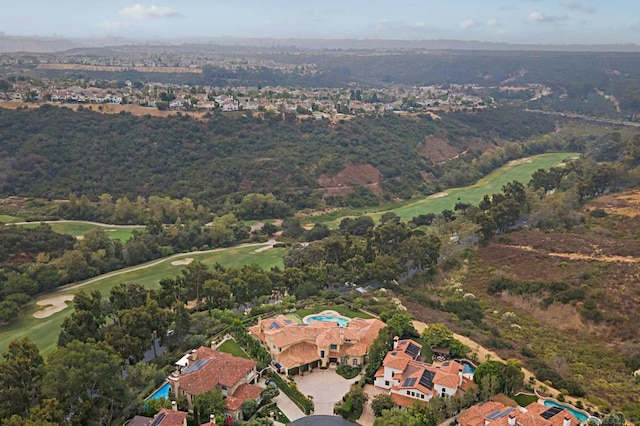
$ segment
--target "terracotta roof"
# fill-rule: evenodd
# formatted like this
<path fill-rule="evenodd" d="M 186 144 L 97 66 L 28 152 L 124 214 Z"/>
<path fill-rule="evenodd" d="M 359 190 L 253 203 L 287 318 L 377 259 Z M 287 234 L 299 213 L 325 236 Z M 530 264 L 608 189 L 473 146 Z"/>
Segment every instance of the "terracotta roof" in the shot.
<path fill-rule="evenodd" d="M 386 367 L 398 370 L 404 371 L 409 363 L 412 359 L 410 356 L 403 352 L 396 351 L 388 352 L 383 361 L 382 365 Z"/>
<path fill-rule="evenodd" d="M 261 388 L 255 385 L 249 384 L 243 384 L 238 387 L 232 396 L 229 396 L 224 400 L 226 408 L 232 411 L 239 409 L 244 401 L 248 399 L 256 400 L 261 394 L 262 390 Z"/>
<path fill-rule="evenodd" d="M 184 390 L 189 394 L 194 395 L 198 395 L 208 391 L 219 385 L 229 387 L 233 387 L 255 368 L 256 362 L 247 359 L 238 357 L 205 347 L 200 347 L 196 352 L 197 356 L 183 372 L 179 377 L 179 388 Z"/>
<path fill-rule="evenodd" d="M 397 405 L 405 408 L 409 408 L 416 401 L 422 401 L 406 396 L 400 395 L 395 393 L 391 393 L 390 396 L 393 402 Z"/>
<path fill-rule="evenodd" d="M 290 367 L 305 364 L 319 359 L 319 348 L 328 348 L 332 345 L 339 345 L 339 350 L 332 351 L 332 356 L 364 356 L 381 329 L 387 325 L 378 319 L 369 319 L 355 318 L 351 319 L 346 327 L 340 327 L 334 322 L 313 321 L 307 325 L 301 325 L 290 320 L 283 315 L 261 320 L 257 326 L 250 327 L 249 331 L 263 341 L 276 358 L 280 364 Z M 279 348 L 288 348 L 280 352 L 276 352 L 273 347 Z M 315 354 L 312 354 L 309 344 L 314 346 Z M 302 346 L 292 351 L 297 346 Z"/>
<path fill-rule="evenodd" d="M 383 377 L 384 375 L 384 367 L 382 366 L 380 366 L 378 370 L 376 372 L 374 376 L 375 377 Z"/>
<path fill-rule="evenodd" d="M 547 419 L 541 415 L 550 408 L 536 402 L 530 404 L 525 408 L 516 408 L 508 407 L 498 402 L 489 402 L 471 407 L 458 417 L 458 423 L 462 426 L 483 426 L 487 425 L 496 426 L 509 426 L 509 422 L 510 418 L 514 420 L 517 426 L 563 426 L 566 418 L 570 426 L 579 426 L 578 420 L 567 410 L 561 410 Z"/>
<path fill-rule="evenodd" d="M 307 364 L 320 359 L 317 346 L 304 342 L 290 347 L 277 355 L 278 362 L 287 368 L 291 368 Z"/>
<path fill-rule="evenodd" d="M 154 420 L 150 417 L 140 416 L 137 415 L 132 418 L 127 424 L 129 426 L 149 426 L 152 420 Z"/>
<path fill-rule="evenodd" d="M 188 413 L 180 411 L 175 411 L 168 409 L 161 409 L 154 417 L 151 423 L 152 426 L 184 426 Z"/>

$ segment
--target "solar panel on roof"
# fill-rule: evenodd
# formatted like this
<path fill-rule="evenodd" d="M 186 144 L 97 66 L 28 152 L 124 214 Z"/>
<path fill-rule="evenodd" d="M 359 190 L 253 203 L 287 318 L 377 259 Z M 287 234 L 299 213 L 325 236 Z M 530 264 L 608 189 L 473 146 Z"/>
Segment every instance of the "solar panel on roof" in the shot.
<path fill-rule="evenodd" d="M 447 365 L 448 367 L 450 363 L 451 362 L 447 361 L 443 363 L 443 366 L 447 367 Z"/>
<path fill-rule="evenodd" d="M 274 322 L 271 323 L 271 328 L 276 329 L 280 329 L 280 327 L 278 323 Z"/>
<path fill-rule="evenodd" d="M 501 412 L 498 410 L 496 411 L 494 411 L 487 415 L 487 418 L 493 420 L 498 417 L 495 417 Z"/>
<path fill-rule="evenodd" d="M 553 417 L 560 412 L 563 411 L 563 408 L 553 406 L 548 409 L 539 415 L 542 417 L 547 420 Z"/>
<path fill-rule="evenodd" d="M 165 413 L 160 413 L 156 419 L 152 422 L 150 426 L 156 426 L 160 424 L 164 419 L 166 415 Z"/>
<path fill-rule="evenodd" d="M 183 374 L 193 373 L 198 371 L 203 367 L 209 362 L 209 359 L 205 359 L 201 360 L 198 360 L 193 364 L 188 367 L 187 368 L 184 372 Z"/>
<path fill-rule="evenodd" d="M 411 343 L 409 343 L 407 347 L 405 352 L 415 358 L 419 355 L 420 349 L 419 347 Z"/>
<path fill-rule="evenodd" d="M 420 379 L 419 384 L 424 386 L 428 389 L 432 389 L 433 387 L 433 379 L 435 375 L 436 374 L 430 371 L 426 370 L 425 370 Z"/>
<path fill-rule="evenodd" d="M 403 387 L 407 387 L 412 386 L 414 385 L 417 379 L 415 378 L 408 378 L 406 379 L 405 379 L 402 385 Z"/>
<path fill-rule="evenodd" d="M 289 324 L 293 323 L 293 321 L 289 319 L 286 319 L 284 320 L 285 324 Z"/>
<path fill-rule="evenodd" d="M 504 417 L 514 411 L 515 410 L 511 407 L 509 408 L 508 408 L 503 411 L 495 411 L 488 415 L 487 418 L 491 420 L 495 420 Z"/>

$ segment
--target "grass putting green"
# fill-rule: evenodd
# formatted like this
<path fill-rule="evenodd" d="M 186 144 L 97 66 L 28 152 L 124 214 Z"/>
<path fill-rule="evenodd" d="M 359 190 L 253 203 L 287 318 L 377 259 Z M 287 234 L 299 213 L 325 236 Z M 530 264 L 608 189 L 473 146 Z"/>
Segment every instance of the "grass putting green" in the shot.
<path fill-rule="evenodd" d="M 110 273 L 88 280 L 88 283 L 80 287 L 76 285 L 61 288 L 54 292 L 41 297 L 43 299 L 60 294 L 75 294 L 82 290 L 89 292 L 97 289 L 106 297 L 109 293 L 110 289 L 121 283 L 137 283 L 142 284 L 149 288 L 158 288 L 160 279 L 179 275 L 184 266 L 175 266 L 170 263 L 185 258 L 191 258 L 199 260 L 209 267 L 217 263 L 227 267 L 236 267 L 255 263 L 266 270 L 276 266 L 283 267 L 283 257 L 286 249 L 274 248 L 257 253 L 254 251 L 262 246 L 254 246 L 234 247 L 206 253 L 180 255 Z M 0 327 L 0 354 L 6 351 L 11 340 L 24 336 L 29 336 L 39 348 L 42 354 L 46 354 L 55 348 L 61 324 L 73 311 L 72 307 L 73 303 L 69 303 L 69 308 L 43 319 L 35 319 L 32 314 L 39 308 L 33 303 L 21 313 L 18 319 L 7 325 Z M 153 265 L 143 269 L 146 265 Z"/>
<path fill-rule="evenodd" d="M 395 212 L 404 222 L 422 214 L 432 213 L 436 214 L 446 210 L 453 210 L 456 203 L 461 202 L 475 205 L 479 203 L 485 195 L 501 192 L 503 186 L 512 181 L 517 181 L 527 184 L 534 172 L 540 169 L 548 169 L 559 164 L 568 157 L 577 158 L 579 153 L 554 153 L 534 156 L 514 161 L 494 171 L 474 184 L 469 186 L 449 189 L 441 193 L 402 202 L 386 204 L 382 206 L 357 209 L 342 210 L 308 219 L 311 222 L 318 222 L 323 223 L 333 229 L 337 228 L 341 220 L 347 217 L 355 217 L 363 215 L 370 215 L 377 223 L 384 212 Z"/>
<path fill-rule="evenodd" d="M 127 228 L 100 226 L 94 224 L 78 221 L 71 221 L 69 222 L 54 222 L 49 224 L 53 230 L 58 233 L 71 235 L 75 237 L 81 237 L 94 230 L 99 228 L 104 230 L 111 239 L 120 239 L 123 243 L 128 240 L 136 229 L 142 230 L 145 227 Z M 34 228 L 41 224 L 37 222 L 35 222 L 19 226 Z"/>
<path fill-rule="evenodd" d="M 513 400 L 517 402 L 519 406 L 525 407 L 532 403 L 537 401 L 538 399 L 539 398 L 535 395 L 531 394 L 519 393 L 513 397 Z"/>
<path fill-rule="evenodd" d="M 237 357 L 241 357 L 243 358 L 250 359 L 250 358 L 236 341 L 232 339 L 228 339 L 223 344 L 218 347 L 218 350 L 222 352 L 228 353 Z"/>

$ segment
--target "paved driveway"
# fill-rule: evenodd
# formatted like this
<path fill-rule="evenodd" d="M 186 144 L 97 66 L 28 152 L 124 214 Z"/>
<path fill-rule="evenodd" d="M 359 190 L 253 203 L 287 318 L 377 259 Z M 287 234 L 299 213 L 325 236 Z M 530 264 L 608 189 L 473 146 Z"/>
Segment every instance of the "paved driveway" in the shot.
<path fill-rule="evenodd" d="M 359 376 L 349 380 L 345 379 L 339 375 L 332 369 L 327 370 L 315 369 L 314 371 L 303 376 L 298 375 L 294 376 L 298 389 L 305 395 L 312 396 L 314 404 L 314 414 L 322 414 L 333 415 L 333 408 L 336 402 L 340 401 L 345 394 L 349 391 L 351 385 L 359 379 Z"/>

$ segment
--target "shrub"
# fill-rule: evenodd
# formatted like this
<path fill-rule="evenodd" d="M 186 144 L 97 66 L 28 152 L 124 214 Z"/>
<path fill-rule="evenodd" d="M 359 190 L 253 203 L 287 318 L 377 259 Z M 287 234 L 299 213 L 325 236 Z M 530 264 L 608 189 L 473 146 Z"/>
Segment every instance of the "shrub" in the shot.
<path fill-rule="evenodd" d="M 346 379 L 351 379 L 357 376 L 361 371 L 361 366 L 350 366 L 346 364 L 339 364 L 336 370 L 337 373 Z"/>
<path fill-rule="evenodd" d="M 310 414 L 314 407 L 313 402 L 299 391 L 296 386 L 295 381 L 288 385 L 278 374 L 274 374 L 273 377 L 274 380 L 278 386 L 306 415 Z"/>

